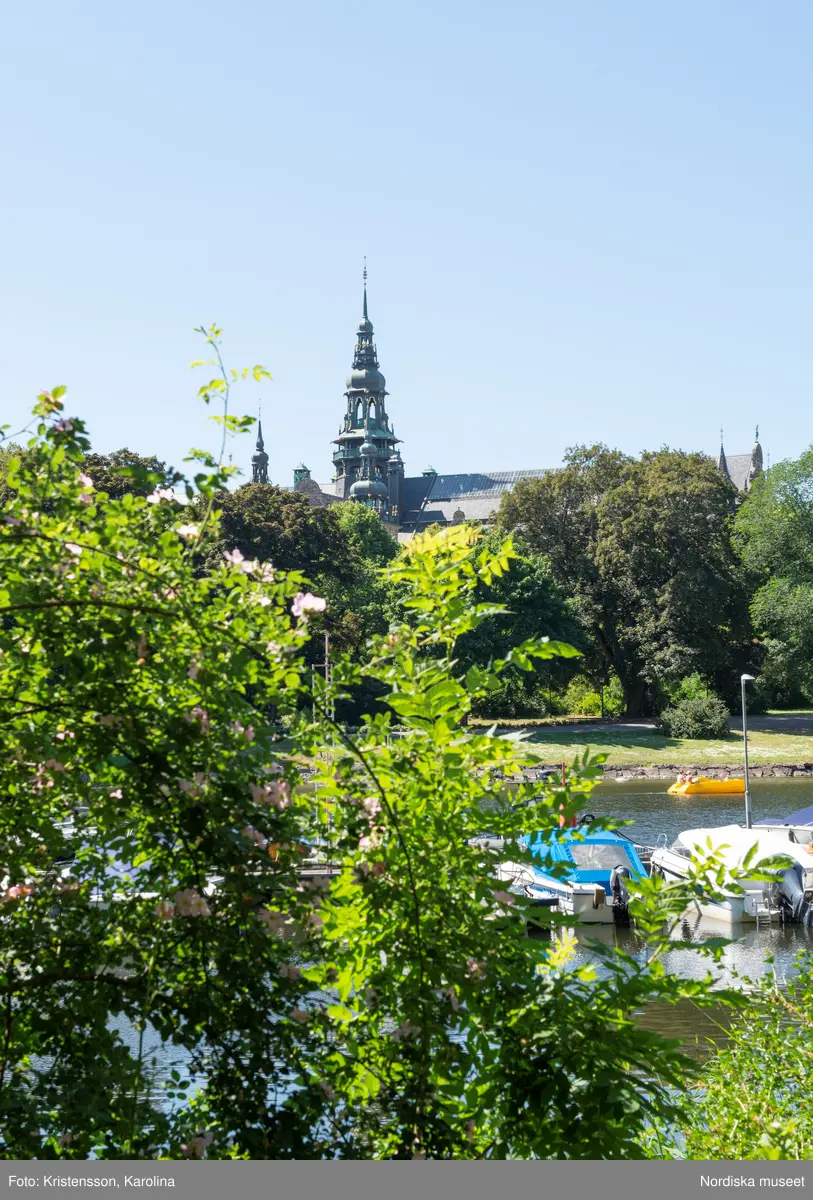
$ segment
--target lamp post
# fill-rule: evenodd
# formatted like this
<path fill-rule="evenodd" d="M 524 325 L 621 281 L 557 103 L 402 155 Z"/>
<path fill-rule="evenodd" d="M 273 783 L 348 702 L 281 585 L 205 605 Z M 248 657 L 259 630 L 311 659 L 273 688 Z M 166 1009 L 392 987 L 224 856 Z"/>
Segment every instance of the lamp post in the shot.
<path fill-rule="evenodd" d="M 746 683 L 755 679 L 750 674 L 742 674 L 741 679 L 742 722 L 745 777 L 745 802 L 746 828 L 751 829 L 752 823 L 749 777 L 747 736 L 746 697 Z"/>

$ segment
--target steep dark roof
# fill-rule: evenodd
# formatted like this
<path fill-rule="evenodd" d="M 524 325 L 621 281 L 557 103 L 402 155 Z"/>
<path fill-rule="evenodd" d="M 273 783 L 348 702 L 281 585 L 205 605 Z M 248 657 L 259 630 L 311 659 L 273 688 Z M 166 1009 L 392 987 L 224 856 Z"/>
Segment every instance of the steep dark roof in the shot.
<path fill-rule="evenodd" d="M 543 469 L 431 475 L 405 478 L 405 498 L 402 525 L 406 530 L 415 530 L 436 523 L 444 524 L 461 519 L 455 515 L 462 510 L 464 520 L 487 521 L 492 519 L 498 508 L 503 494 L 512 490 L 518 481 L 543 477 L 548 472 Z"/>

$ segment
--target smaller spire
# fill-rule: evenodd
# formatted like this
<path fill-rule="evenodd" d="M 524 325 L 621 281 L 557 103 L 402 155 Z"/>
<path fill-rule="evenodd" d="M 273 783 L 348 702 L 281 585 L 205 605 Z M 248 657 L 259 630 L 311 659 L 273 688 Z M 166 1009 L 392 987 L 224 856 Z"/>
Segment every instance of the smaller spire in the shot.
<path fill-rule="evenodd" d="M 755 431 L 755 444 L 759 444 L 759 426 L 757 423 Z"/>
<path fill-rule="evenodd" d="M 723 429 L 721 425 L 720 432 L 720 450 L 717 462 L 718 469 L 730 478 L 727 463 L 723 442 Z"/>
<path fill-rule="evenodd" d="M 368 320 L 367 298 L 367 279 L 368 275 L 366 263 L 366 256 L 364 256 L 363 279 L 363 287 L 364 291 L 363 296 L 363 316 L 365 320 Z"/>

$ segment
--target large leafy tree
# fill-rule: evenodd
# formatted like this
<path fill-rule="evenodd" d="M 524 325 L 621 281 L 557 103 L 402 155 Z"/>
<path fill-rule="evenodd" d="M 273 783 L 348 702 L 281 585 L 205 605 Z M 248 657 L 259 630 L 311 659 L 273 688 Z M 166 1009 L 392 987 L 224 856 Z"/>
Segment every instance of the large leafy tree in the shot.
<path fill-rule="evenodd" d="M 573 601 L 574 609 L 592 638 L 597 656 L 621 679 L 628 713 L 637 716 L 657 701 L 659 689 L 667 682 L 698 671 L 725 693 L 740 670 L 752 662 L 754 650 L 749 632 L 747 580 L 730 543 L 735 490 L 708 457 L 665 449 L 633 458 L 602 446 L 574 448 L 567 454 L 563 468 L 537 480 L 525 481 L 503 499 L 499 520 L 502 528 L 519 530 L 530 547 L 548 558 L 554 578 Z"/>
<path fill-rule="evenodd" d="M 768 653 L 765 665 L 765 683 L 773 699 L 790 702 L 800 693 L 813 700 L 813 450 L 812 446 L 797 459 L 780 462 L 756 480 L 750 493 L 737 512 L 736 535 L 746 567 L 755 574 L 758 585 L 752 604 L 752 616 L 757 629 L 765 639 Z"/>

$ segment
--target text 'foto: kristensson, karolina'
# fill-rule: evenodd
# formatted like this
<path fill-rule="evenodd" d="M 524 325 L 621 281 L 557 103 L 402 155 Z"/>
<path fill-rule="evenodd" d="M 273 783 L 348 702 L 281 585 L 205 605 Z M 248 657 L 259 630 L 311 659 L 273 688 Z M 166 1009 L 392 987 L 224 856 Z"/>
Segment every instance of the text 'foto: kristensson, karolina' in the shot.
<path fill-rule="evenodd" d="M 39 1177 L 9 1174 L 8 1179 L 8 1187 L 39 1187 L 84 1188 L 115 1187 L 151 1188 L 176 1187 L 176 1180 L 170 1176 L 158 1175 L 145 1176 L 135 1175 L 124 1175 L 122 1179 L 97 1175 L 79 1176 L 68 1176 L 47 1174 Z"/>

